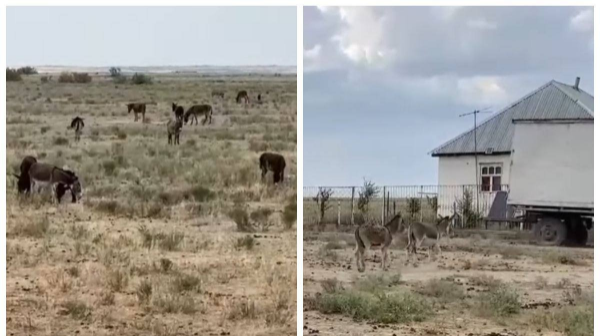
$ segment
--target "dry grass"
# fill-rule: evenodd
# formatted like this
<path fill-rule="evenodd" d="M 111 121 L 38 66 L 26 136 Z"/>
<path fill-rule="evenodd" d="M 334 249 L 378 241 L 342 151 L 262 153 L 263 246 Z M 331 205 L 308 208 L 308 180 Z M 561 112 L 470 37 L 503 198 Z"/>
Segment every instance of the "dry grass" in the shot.
<path fill-rule="evenodd" d="M 16 173 L 23 156 L 32 155 L 42 161 L 74 170 L 83 182 L 86 197 L 82 203 L 53 205 L 47 196 L 23 197 L 16 196 L 16 181 L 10 176 L 7 181 L 7 333 L 32 335 L 90 333 L 145 334 L 154 335 L 203 334 L 262 334 L 295 335 L 296 297 L 295 178 L 277 186 L 261 182 L 257 149 L 277 150 L 287 158 L 286 176 L 296 176 L 296 83 L 294 77 L 200 77 L 172 75 L 153 75 L 153 84 L 139 85 L 114 83 L 110 78 L 92 76 L 92 81 L 84 85 L 49 82 L 43 84 L 36 74 L 7 85 L 7 169 Z M 184 126 L 180 146 L 167 146 L 165 123 L 171 116 L 171 101 L 184 105 L 208 103 L 214 105 L 213 125 Z M 269 232 L 268 237 L 240 234 L 230 214 L 241 203 L 250 224 L 248 231 Z M 133 123 L 133 114 L 127 114 L 126 103 L 137 101 L 158 102 L 147 107 L 146 123 Z M 266 102 L 245 107 L 232 101 L 241 88 L 255 94 L 261 91 Z M 65 128 L 76 114 L 82 116 L 86 123 L 80 143 L 75 141 L 73 132 Z M 212 98 L 209 93 L 216 88 L 226 92 L 226 99 Z"/>

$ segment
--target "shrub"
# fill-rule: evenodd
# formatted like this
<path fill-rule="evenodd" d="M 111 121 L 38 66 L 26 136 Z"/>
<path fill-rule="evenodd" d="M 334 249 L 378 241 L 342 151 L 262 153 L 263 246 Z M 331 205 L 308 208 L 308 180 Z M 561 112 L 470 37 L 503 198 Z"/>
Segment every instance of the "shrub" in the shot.
<path fill-rule="evenodd" d="M 246 237 L 238 238 L 236 241 L 234 246 L 236 250 L 239 250 L 243 248 L 247 250 L 251 250 L 255 245 L 256 244 L 255 240 L 252 236 L 248 235 L 244 236 Z"/>
<path fill-rule="evenodd" d="M 74 81 L 72 74 L 68 72 L 63 72 L 59 75 L 58 82 L 61 83 L 73 83 Z"/>
<path fill-rule="evenodd" d="M 29 66 L 25 66 L 27 67 L 22 67 L 17 70 L 18 73 L 25 75 L 31 75 L 38 74 L 38 72 L 36 68 Z"/>
<path fill-rule="evenodd" d="M 113 77 L 120 77 L 121 75 L 121 69 L 116 67 L 111 67 L 109 70 L 110 76 Z"/>
<path fill-rule="evenodd" d="M 73 79 L 75 83 L 88 83 L 92 81 L 92 80 L 91 76 L 87 73 L 75 73 L 77 72 L 73 73 Z"/>
<path fill-rule="evenodd" d="M 149 76 L 143 74 L 137 73 L 135 73 L 132 77 L 131 82 L 132 80 L 132 83 L 137 85 L 144 84 L 151 84 L 152 82 L 152 78 Z"/>
<path fill-rule="evenodd" d="M 201 282 L 200 278 L 196 276 L 188 274 L 178 274 L 173 280 L 172 284 L 172 288 L 175 293 L 180 293 L 192 291 L 199 291 Z"/>
<path fill-rule="evenodd" d="M 502 318 L 517 314 L 519 313 L 521 308 L 520 299 L 518 293 L 506 286 L 500 286 L 490 290 L 490 292 L 484 294 L 479 297 L 480 301 L 480 308 L 479 312 L 487 315 L 491 315 L 495 317 Z"/>
<path fill-rule="evenodd" d="M 411 293 L 407 293 L 387 295 L 383 294 L 377 295 L 354 291 L 340 291 L 329 294 L 324 294 L 317 298 L 314 303 L 316 309 L 322 313 L 327 314 L 341 314 L 352 318 L 357 321 L 361 321 L 365 320 L 376 323 L 397 323 L 420 322 L 425 320 L 432 315 L 432 308 L 424 299 Z"/>
<path fill-rule="evenodd" d="M 63 303 L 60 307 L 63 309 L 62 313 L 66 315 L 70 315 L 73 319 L 82 320 L 87 319 L 91 314 L 92 308 L 88 306 L 83 302 L 74 300 L 70 300 Z"/>
<path fill-rule="evenodd" d="M 237 226 L 237 230 L 241 232 L 253 232 L 254 228 L 250 222 L 249 216 L 247 212 L 242 206 L 237 206 L 229 212 L 229 217 L 235 222 Z"/>
<path fill-rule="evenodd" d="M 296 195 L 294 195 L 290 197 L 290 198 L 284 209 L 282 216 L 283 221 L 286 229 L 290 230 L 296 221 L 297 217 L 297 204 Z"/>
<path fill-rule="evenodd" d="M 146 279 L 143 279 L 137 287 L 136 291 L 136 295 L 140 303 L 147 303 L 149 302 L 152 295 L 152 289 L 153 291 L 152 285 L 150 281 Z"/>
<path fill-rule="evenodd" d="M 425 283 L 425 284 L 419 291 L 421 294 L 437 298 L 443 302 L 452 302 L 462 300 L 465 296 L 463 291 L 460 286 L 453 282 L 445 280 L 436 279 L 432 279 Z"/>
<path fill-rule="evenodd" d="M 69 140 L 63 137 L 56 137 L 54 140 L 54 145 L 67 145 Z"/>
<path fill-rule="evenodd" d="M 60 74 L 58 81 L 60 83 L 88 83 L 92 81 L 92 80 L 91 76 L 87 73 L 78 73 L 76 72 L 72 73 L 68 72 L 64 72 Z"/>
<path fill-rule="evenodd" d="M 6 71 L 6 81 L 21 81 L 22 79 L 21 75 L 17 70 L 9 68 L 7 68 Z"/>

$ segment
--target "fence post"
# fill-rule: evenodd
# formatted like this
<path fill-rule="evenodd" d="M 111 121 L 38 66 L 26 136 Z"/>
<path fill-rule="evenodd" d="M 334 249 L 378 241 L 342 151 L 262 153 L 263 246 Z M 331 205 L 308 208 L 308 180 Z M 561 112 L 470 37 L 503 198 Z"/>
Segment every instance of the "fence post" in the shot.
<path fill-rule="evenodd" d="M 423 198 L 423 187 L 421 184 L 420 189 L 420 221 L 422 224 L 423 220 L 423 206 L 422 202 Z"/>
<path fill-rule="evenodd" d="M 387 194 L 386 211 L 386 217 L 388 217 L 389 219 L 390 213 L 390 193 L 388 190 Z"/>
<path fill-rule="evenodd" d="M 351 205 L 351 225 L 354 226 L 354 201 L 355 191 L 355 187 L 352 187 Z"/>
<path fill-rule="evenodd" d="M 337 228 L 339 229 L 341 222 L 341 203 L 338 199 L 338 211 Z"/>
<path fill-rule="evenodd" d="M 386 188 L 384 185 L 383 190 L 383 204 L 381 216 L 382 217 L 382 221 L 381 222 L 383 226 L 385 223 L 385 202 Z"/>
<path fill-rule="evenodd" d="M 396 201 L 393 201 L 393 206 L 394 216 L 397 212 L 396 211 Z"/>

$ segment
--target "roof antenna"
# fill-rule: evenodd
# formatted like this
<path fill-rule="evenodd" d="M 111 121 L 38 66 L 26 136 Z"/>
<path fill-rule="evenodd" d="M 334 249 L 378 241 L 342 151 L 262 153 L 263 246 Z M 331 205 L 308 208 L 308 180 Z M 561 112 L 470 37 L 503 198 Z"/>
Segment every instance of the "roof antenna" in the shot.
<path fill-rule="evenodd" d="M 475 191 L 476 195 L 476 210 L 478 215 L 479 213 L 479 169 L 478 165 L 477 144 L 477 135 L 476 137 L 477 120 L 476 116 L 480 113 L 490 113 L 489 108 L 490 110 L 491 106 L 485 108 L 482 110 L 474 110 L 473 112 L 465 113 L 458 116 L 461 117 L 467 116 L 472 114 L 474 118 L 474 127 L 473 131 L 474 137 L 474 145 L 475 165 L 475 169 L 476 173 L 475 175 L 476 181 L 475 185 L 477 186 Z"/>

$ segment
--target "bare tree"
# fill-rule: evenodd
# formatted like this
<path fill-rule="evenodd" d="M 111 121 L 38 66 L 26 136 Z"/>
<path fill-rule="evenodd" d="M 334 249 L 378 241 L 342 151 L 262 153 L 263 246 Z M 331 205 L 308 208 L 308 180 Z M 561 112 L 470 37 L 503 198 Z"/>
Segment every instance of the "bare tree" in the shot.
<path fill-rule="evenodd" d="M 376 196 L 379 191 L 379 188 L 375 186 L 373 182 L 368 180 L 364 180 L 363 188 L 359 192 L 359 197 L 358 201 L 357 206 L 363 217 L 363 220 L 366 221 L 368 216 L 369 209 L 369 205 L 372 199 Z"/>
<path fill-rule="evenodd" d="M 313 199 L 317 204 L 319 211 L 319 219 L 318 224 L 321 225 L 326 211 L 331 208 L 331 204 L 330 204 L 329 200 L 333 193 L 332 189 L 328 188 L 319 187 L 318 193 Z"/>

